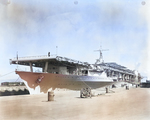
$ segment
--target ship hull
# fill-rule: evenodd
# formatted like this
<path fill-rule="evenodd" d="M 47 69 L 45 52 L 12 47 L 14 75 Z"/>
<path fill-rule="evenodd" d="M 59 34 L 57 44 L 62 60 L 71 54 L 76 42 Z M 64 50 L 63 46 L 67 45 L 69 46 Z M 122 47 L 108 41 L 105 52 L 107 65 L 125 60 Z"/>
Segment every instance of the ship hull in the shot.
<path fill-rule="evenodd" d="M 43 93 L 47 93 L 48 90 L 54 90 L 58 88 L 63 89 L 77 90 L 81 90 L 81 88 L 90 87 L 91 89 L 95 89 L 100 88 L 106 86 L 112 85 L 115 82 L 112 79 L 99 76 L 94 76 L 70 75 L 57 74 L 51 73 L 38 73 L 30 72 L 20 71 L 16 71 L 16 74 L 18 74 L 24 82 L 29 90 L 30 94 L 36 94 Z"/>

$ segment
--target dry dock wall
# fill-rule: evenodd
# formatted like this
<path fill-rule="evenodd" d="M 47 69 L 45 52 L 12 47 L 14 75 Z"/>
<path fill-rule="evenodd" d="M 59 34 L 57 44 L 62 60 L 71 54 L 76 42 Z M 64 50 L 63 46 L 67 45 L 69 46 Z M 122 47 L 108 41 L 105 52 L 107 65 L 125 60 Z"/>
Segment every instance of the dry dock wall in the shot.
<path fill-rule="evenodd" d="M 0 96 L 4 96 L 17 95 L 22 95 L 29 94 L 29 93 L 28 89 L 24 86 L 14 86 L 16 87 L 12 86 L 14 87 L 8 86 L 10 87 L 6 86 L 0 86 Z"/>

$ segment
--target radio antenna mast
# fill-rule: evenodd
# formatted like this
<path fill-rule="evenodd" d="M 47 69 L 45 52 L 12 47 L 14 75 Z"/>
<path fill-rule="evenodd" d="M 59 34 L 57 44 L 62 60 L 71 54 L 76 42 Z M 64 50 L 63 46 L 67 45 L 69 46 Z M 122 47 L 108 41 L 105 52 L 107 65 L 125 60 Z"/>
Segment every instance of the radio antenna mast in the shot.
<path fill-rule="evenodd" d="M 95 64 L 105 63 L 104 62 L 102 52 L 103 51 L 108 51 L 110 49 L 102 49 L 102 47 L 101 45 L 99 50 L 94 50 L 95 52 L 99 52 L 100 54 L 99 59 L 96 60 Z"/>
<path fill-rule="evenodd" d="M 58 46 L 56 46 L 56 57 L 58 54 Z"/>

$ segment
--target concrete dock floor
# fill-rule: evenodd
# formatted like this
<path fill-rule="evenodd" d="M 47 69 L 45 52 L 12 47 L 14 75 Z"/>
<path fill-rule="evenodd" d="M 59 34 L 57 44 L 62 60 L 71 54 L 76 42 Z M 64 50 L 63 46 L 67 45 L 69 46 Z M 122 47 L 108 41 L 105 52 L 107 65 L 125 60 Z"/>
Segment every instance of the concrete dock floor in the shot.
<path fill-rule="evenodd" d="M 47 99 L 47 94 L 34 95 L 30 95 L 10 96 L 0 97 L 0 120 L 149 120 L 150 118 L 150 89 L 146 88 L 130 88 L 129 90 L 125 90 L 125 88 L 114 88 L 115 93 L 109 93 L 104 95 L 100 95 L 96 97 L 88 98 L 80 98 L 79 95 L 80 92 L 76 91 L 60 91 L 55 92 L 55 100 L 53 101 L 48 102 Z"/>

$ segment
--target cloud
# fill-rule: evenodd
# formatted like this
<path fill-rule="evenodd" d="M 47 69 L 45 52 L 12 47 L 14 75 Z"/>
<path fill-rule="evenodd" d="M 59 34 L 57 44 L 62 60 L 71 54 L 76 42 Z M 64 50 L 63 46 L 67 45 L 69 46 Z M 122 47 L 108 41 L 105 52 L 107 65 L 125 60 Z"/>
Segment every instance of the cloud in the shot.
<path fill-rule="evenodd" d="M 9 0 L 0 0 L 0 3 L 4 5 L 8 5 L 12 2 Z"/>
<path fill-rule="evenodd" d="M 0 41 L 3 52 L 0 53 L 0 56 L 3 56 L 3 61 L 6 61 L 14 55 L 15 57 L 17 50 L 20 56 L 31 56 L 45 54 L 50 50 L 51 54 L 56 54 L 56 46 L 58 46 L 58 51 L 59 55 L 60 55 L 87 62 L 94 63 L 97 58 L 99 57 L 99 53 L 93 51 L 99 48 L 101 44 L 105 48 L 110 50 L 103 53 L 104 61 L 109 62 L 115 62 L 122 65 L 128 66 L 134 69 L 134 68 L 138 66 L 134 64 L 136 63 L 140 64 L 138 68 L 141 73 L 144 69 L 148 63 L 144 62 L 144 59 L 148 57 L 147 53 L 148 47 L 144 51 L 148 39 L 147 26 L 149 19 L 147 16 L 149 16 L 147 11 L 150 10 L 146 6 L 149 6 L 147 1 L 145 6 L 140 5 L 142 4 L 138 1 L 138 2 L 112 1 L 107 2 L 101 1 L 79 1 L 77 5 L 74 4 L 74 1 L 52 1 L 42 0 L 44 1 L 36 0 L 27 1 L 21 0 L 13 0 L 9 6 L 6 6 L 0 3 L 0 30 L 1 32 L 0 37 Z M 9 57 L 5 55 L 6 53 Z"/>
<path fill-rule="evenodd" d="M 139 69 L 140 69 L 140 71 L 144 72 L 144 73 L 148 78 L 149 80 L 150 78 L 150 69 L 149 71 L 150 65 L 150 61 L 149 63 L 150 59 L 150 53 L 149 55 L 150 47 L 150 6 L 149 8 L 150 4 L 150 1 L 146 0 L 148 1 L 144 1 L 147 3 L 141 7 L 139 11 L 138 11 L 142 18 L 146 20 L 147 22 L 148 30 L 148 34 L 147 32 L 148 36 L 146 38 L 146 44 L 143 51 L 141 55 L 142 55 L 141 60 L 142 65 L 141 65 Z"/>

